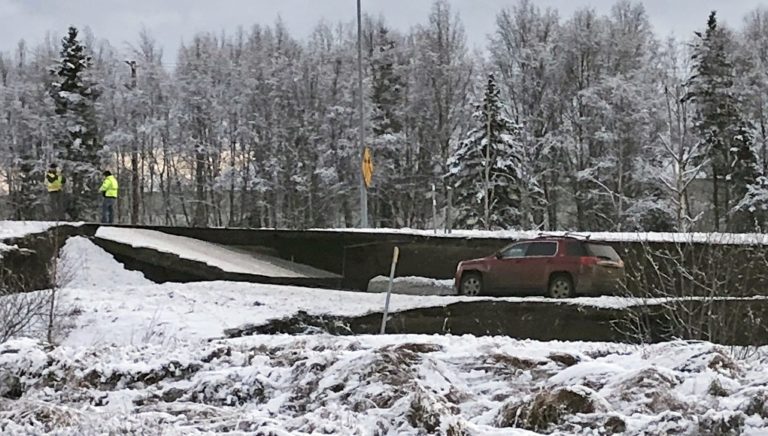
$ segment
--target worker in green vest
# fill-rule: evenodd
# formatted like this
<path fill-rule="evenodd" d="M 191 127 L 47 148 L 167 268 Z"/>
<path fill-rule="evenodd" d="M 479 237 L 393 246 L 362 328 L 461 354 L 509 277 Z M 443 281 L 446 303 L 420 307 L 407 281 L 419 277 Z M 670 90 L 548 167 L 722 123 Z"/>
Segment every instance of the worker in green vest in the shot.
<path fill-rule="evenodd" d="M 111 224 L 114 222 L 114 211 L 118 195 L 118 181 L 109 170 L 103 172 L 104 179 L 100 189 L 103 196 L 102 213 L 102 223 Z"/>
<path fill-rule="evenodd" d="M 59 221 L 64 219 L 64 193 L 63 191 L 66 181 L 64 177 L 59 171 L 56 163 L 51 163 L 45 177 L 46 186 L 49 194 L 50 218 L 55 221 Z"/>

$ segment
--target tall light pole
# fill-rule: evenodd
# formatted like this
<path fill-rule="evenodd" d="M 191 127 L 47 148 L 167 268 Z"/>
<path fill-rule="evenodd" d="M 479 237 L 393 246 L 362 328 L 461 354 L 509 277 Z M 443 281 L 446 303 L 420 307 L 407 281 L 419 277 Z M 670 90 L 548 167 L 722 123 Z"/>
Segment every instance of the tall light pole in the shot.
<path fill-rule="evenodd" d="M 357 39 L 358 61 L 358 100 L 359 120 L 359 136 L 360 162 L 362 162 L 365 150 L 365 146 L 364 141 L 365 131 L 363 107 L 363 88 L 362 65 L 362 42 L 361 19 L 361 0 L 357 0 Z M 360 212 L 361 216 L 360 223 L 360 228 L 368 228 L 368 223 L 367 190 L 364 179 L 363 172 L 360 170 Z"/>

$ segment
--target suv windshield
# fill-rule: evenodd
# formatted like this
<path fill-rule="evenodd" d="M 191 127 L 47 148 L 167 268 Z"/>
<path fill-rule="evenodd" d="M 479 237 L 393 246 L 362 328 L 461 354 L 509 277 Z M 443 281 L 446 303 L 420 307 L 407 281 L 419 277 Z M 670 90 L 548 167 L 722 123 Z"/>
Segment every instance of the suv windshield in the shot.
<path fill-rule="evenodd" d="M 592 256 L 608 260 L 615 261 L 620 261 L 620 257 L 612 247 L 607 245 L 604 245 L 588 243 L 585 244 L 587 252 Z"/>

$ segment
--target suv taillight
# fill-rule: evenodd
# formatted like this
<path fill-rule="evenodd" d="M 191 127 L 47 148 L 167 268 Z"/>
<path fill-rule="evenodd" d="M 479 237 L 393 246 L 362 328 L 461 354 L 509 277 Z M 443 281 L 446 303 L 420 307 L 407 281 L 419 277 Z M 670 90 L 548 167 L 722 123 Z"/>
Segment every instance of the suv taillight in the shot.
<path fill-rule="evenodd" d="M 581 257 L 580 258 L 580 264 L 583 265 L 595 265 L 598 263 L 599 259 L 598 257 L 588 256 L 583 256 Z"/>

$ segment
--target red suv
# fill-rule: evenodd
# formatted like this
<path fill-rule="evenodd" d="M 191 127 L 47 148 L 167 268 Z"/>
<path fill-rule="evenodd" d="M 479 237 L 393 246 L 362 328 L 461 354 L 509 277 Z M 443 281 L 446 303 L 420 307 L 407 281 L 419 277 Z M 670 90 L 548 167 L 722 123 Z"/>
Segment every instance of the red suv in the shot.
<path fill-rule="evenodd" d="M 597 294 L 616 290 L 620 282 L 624 277 L 624 264 L 620 257 L 610 245 L 572 237 L 541 237 L 536 239 L 517 242 L 506 247 L 491 256 L 478 259 L 462 261 L 458 265 L 455 276 L 455 286 L 459 294 L 472 296 L 483 295 L 511 295 L 527 293 L 543 293 L 554 298 L 565 298 L 581 294 Z"/>

